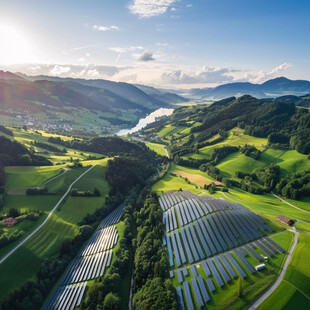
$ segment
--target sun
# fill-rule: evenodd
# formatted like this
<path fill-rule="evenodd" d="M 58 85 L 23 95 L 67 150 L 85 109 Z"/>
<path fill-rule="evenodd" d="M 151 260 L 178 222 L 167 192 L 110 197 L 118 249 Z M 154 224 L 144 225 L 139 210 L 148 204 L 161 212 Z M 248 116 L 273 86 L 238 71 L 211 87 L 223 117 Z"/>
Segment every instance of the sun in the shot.
<path fill-rule="evenodd" d="M 0 24 L 0 64 L 6 65 L 22 63 L 28 63 L 36 61 L 37 50 L 34 44 L 31 39 L 20 29 L 13 25 L 7 24 Z"/>

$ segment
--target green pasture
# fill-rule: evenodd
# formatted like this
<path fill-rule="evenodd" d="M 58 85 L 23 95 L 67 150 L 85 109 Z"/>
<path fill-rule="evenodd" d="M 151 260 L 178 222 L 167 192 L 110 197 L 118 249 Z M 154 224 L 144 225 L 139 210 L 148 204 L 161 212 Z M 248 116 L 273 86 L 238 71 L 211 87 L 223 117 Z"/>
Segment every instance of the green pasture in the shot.
<path fill-rule="evenodd" d="M 164 148 L 165 146 L 166 145 L 155 143 L 147 142 L 145 143 L 148 148 L 154 151 L 158 154 L 162 156 L 168 157 L 167 156 L 167 154 Z"/>

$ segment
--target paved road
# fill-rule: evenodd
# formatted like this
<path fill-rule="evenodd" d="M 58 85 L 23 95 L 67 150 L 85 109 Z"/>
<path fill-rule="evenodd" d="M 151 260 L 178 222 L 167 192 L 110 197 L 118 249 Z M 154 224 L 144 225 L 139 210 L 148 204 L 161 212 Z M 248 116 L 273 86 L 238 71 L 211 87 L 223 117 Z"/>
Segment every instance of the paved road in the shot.
<path fill-rule="evenodd" d="M 298 242 L 298 240 L 299 232 L 297 232 L 295 227 L 293 227 L 294 231 L 294 241 L 292 246 L 287 256 L 285 263 L 281 272 L 277 280 L 276 281 L 267 292 L 256 301 L 249 309 L 249 310 L 253 310 L 260 306 L 276 289 L 279 285 L 281 281 L 282 281 L 288 266 L 293 252 Z"/>
<path fill-rule="evenodd" d="M 294 208 L 299 210 L 300 211 L 310 214 L 310 212 L 300 208 L 288 202 L 282 198 L 277 195 L 273 193 L 273 195 L 279 199 L 283 202 L 289 205 Z"/>
<path fill-rule="evenodd" d="M 31 237 L 40 229 L 43 227 L 43 226 L 48 220 L 56 209 L 67 195 L 70 191 L 73 185 L 81 178 L 87 173 L 95 166 L 92 166 L 88 169 L 82 174 L 72 183 L 71 184 L 66 192 L 60 199 L 58 202 L 50 212 L 45 220 L 33 231 L 20 242 L 0 260 L 0 264 L 2 263 L 12 254 L 22 245 Z"/>
<path fill-rule="evenodd" d="M 39 188 L 56 179 L 68 172 L 70 169 L 71 168 L 64 168 L 64 171 L 60 174 L 59 174 L 54 177 L 51 177 L 53 178 L 47 180 L 37 187 Z"/>

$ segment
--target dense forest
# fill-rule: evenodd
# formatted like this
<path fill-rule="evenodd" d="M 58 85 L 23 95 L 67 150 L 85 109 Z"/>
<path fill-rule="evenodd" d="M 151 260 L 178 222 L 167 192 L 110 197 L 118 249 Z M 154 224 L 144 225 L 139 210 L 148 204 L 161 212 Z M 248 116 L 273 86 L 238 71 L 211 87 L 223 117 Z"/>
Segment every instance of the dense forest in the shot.
<path fill-rule="evenodd" d="M 24 145 L 16 141 L 12 141 L 8 139 L 3 136 L 0 136 L 0 161 L 6 166 L 14 165 L 17 166 L 41 166 L 52 165 L 52 163 L 43 156 L 36 155 L 25 147 Z"/>

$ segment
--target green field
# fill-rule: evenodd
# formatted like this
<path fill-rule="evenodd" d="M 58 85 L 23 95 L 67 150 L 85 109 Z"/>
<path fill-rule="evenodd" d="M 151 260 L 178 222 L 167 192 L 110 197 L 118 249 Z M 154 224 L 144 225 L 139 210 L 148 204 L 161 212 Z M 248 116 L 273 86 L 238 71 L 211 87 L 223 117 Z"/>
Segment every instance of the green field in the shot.
<path fill-rule="evenodd" d="M 92 213 L 103 205 L 105 201 L 105 197 L 108 193 L 109 187 L 105 179 L 104 180 L 106 167 L 98 165 L 94 167 L 91 171 L 80 179 L 75 185 L 76 189 L 93 191 L 95 185 L 101 193 L 101 197 L 67 197 L 64 201 L 42 228 L 21 247 L 17 250 L 4 262 L 0 266 L 0 300 L 7 292 L 20 285 L 30 278 L 38 269 L 42 261 L 47 258 L 51 258 L 56 256 L 60 245 L 64 238 L 73 238 L 79 229 L 77 223 L 88 213 Z M 47 212 L 53 207 L 60 197 L 59 195 L 42 196 L 8 195 L 8 199 L 3 212 L 8 208 L 13 206 L 23 210 L 34 210 L 38 209 Z M 65 174 L 47 184 L 50 192 L 65 192 L 68 187 L 86 168 L 80 168 L 76 169 L 72 169 Z M 42 215 L 39 221 L 35 222 L 26 232 L 32 231 L 46 216 Z M 13 228 L 15 229 L 25 229 L 25 221 Z M 11 248 L 16 242 L 10 244 Z M 103 162 L 106 166 L 107 159 Z M 18 268 L 13 267 L 18 264 Z"/>
<path fill-rule="evenodd" d="M 61 173 L 62 167 L 60 166 L 53 166 L 35 167 L 31 166 L 27 167 L 21 166 L 10 166 L 5 168 L 6 178 L 6 189 L 15 188 L 20 188 L 33 187 L 37 186 L 41 184 L 45 181 L 55 176 L 59 173 Z"/>
<path fill-rule="evenodd" d="M 157 153 L 158 154 L 162 156 L 167 156 L 166 150 L 164 149 L 165 145 L 156 143 L 146 142 L 146 146 Z"/>

